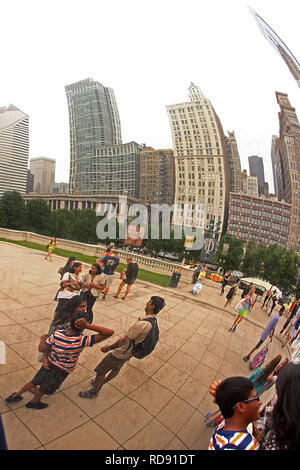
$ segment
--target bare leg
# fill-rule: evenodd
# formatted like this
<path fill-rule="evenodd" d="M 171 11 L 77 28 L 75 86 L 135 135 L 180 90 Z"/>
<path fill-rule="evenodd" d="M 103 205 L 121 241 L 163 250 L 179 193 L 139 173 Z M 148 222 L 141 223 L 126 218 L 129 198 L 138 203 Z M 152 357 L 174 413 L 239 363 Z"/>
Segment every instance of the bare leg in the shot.
<path fill-rule="evenodd" d="M 129 292 L 131 288 L 131 285 L 128 284 L 124 295 L 122 298 L 124 301 Z"/>
<path fill-rule="evenodd" d="M 122 280 L 120 284 L 117 292 L 114 296 L 116 299 L 120 293 L 122 289 L 125 284 Z"/>

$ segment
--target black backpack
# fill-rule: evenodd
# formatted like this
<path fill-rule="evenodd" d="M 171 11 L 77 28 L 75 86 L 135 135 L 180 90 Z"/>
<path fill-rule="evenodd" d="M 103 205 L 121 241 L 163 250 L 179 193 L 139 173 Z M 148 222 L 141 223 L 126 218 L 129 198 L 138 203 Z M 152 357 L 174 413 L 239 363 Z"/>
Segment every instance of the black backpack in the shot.
<path fill-rule="evenodd" d="M 159 329 L 158 327 L 156 318 L 146 318 L 140 321 L 146 321 L 150 322 L 152 326 L 148 334 L 144 340 L 140 343 L 139 343 L 135 345 L 134 343 L 132 353 L 135 358 L 140 359 L 144 358 L 145 357 L 151 353 L 154 349 L 159 339 Z"/>

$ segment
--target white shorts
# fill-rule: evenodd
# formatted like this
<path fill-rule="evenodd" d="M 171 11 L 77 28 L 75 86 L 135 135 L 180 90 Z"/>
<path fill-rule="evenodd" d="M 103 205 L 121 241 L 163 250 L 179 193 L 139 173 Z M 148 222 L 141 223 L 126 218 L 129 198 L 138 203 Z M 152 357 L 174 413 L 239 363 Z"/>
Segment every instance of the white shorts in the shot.
<path fill-rule="evenodd" d="M 103 274 L 105 278 L 105 286 L 106 288 L 110 288 L 112 284 L 114 279 L 114 275 L 108 275 L 104 273 Z"/>

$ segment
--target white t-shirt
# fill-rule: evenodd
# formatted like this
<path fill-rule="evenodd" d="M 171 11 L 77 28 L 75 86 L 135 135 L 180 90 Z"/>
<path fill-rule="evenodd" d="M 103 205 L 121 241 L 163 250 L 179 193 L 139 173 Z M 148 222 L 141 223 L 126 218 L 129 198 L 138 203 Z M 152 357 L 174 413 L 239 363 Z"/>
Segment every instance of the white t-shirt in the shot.
<path fill-rule="evenodd" d="M 61 292 L 60 290 L 57 296 L 57 299 L 70 299 L 75 296 L 80 294 L 80 290 L 81 289 L 72 291 L 68 290 L 68 287 L 65 287 Z M 68 281 L 74 282 L 78 281 L 82 282 L 83 281 L 83 277 L 81 273 L 80 272 L 77 278 L 73 273 L 68 272 L 66 273 L 65 273 L 61 281 L 62 282 L 70 282 Z"/>

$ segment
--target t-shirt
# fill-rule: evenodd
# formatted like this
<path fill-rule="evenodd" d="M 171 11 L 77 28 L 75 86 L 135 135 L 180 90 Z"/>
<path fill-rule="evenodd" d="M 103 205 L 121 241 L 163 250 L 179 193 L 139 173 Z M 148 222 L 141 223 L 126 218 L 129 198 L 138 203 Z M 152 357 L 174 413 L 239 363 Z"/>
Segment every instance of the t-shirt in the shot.
<path fill-rule="evenodd" d="M 126 281 L 130 282 L 128 283 L 132 283 L 136 280 L 139 269 L 139 267 L 137 263 L 129 263 L 126 270 Z"/>
<path fill-rule="evenodd" d="M 146 318 L 158 318 L 155 314 L 151 315 L 148 315 L 142 318 L 131 326 L 127 332 L 126 335 L 129 339 L 123 343 L 120 347 L 112 351 L 113 356 L 119 359 L 130 359 L 132 356 L 133 344 L 132 339 L 135 344 L 142 343 L 140 342 L 144 341 L 152 327 L 151 323 L 148 321 L 140 321 Z"/>
<path fill-rule="evenodd" d="M 93 281 L 92 282 L 91 275 L 91 274 L 87 273 L 83 278 L 83 282 L 86 284 L 91 284 L 91 283 L 99 287 L 103 284 L 105 283 L 105 278 L 103 274 L 103 273 L 96 275 Z M 98 297 L 99 296 L 99 292 L 97 289 L 93 288 L 91 288 L 91 293 L 94 297 Z M 90 289 L 86 288 L 82 288 L 82 292 L 86 292 Z"/>
<path fill-rule="evenodd" d="M 270 334 L 275 329 L 279 319 L 279 312 L 277 312 L 271 319 L 264 330 L 263 331 L 261 335 L 261 340 L 264 341 Z"/>
<path fill-rule="evenodd" d="M 257 441 L 248 431 L 223 431 L 223 427 L 225 426 L 225 419 L 216 429 L 213 435 L 210 440 L 208 450 L 256 450 L 260 447 Z"/>
<path fill-rule="evenodd" d="M 74 296 L 80 294 L 80 287 L 78 290 L 70 291 L 66 286 L 63 290 L 58 292 L 57 299 L 70 299 Z M 83 277 L 81 273 L 80 272 L 77 278 L 76 278 L 75 274 L 68 272 L 66 272 L 63 277 L 61 281 L 62 282 L 74 282 L 78 281 L 82 282 L 83 281 Z"/>
<path fill-rule="evenodd" d="M 91 347 L 94 345 L 94 341 L 95 335 L 91 335 L 89 336 L 80 334 L 75 336 L 68 336 L 66 330 L 57 330 L 50 336 L 44 342 L 51 347 L 51 351 L 48 355 L 48 359 L 50 363 L 68 373 L 72 372 L 75 368 L 80 354 L 85 347 Z"/>
<path fill-rule="evenodd" d="M 119 258 L 115 256 L 111 256 L 109 255 L 104 257 L 103 257 L 102 261 L 104 265 L 104 269 L 103 270 L 104 274 L 111 275 L 113 275 L 116 268 L 118 267 L 119 263 Z"/>

